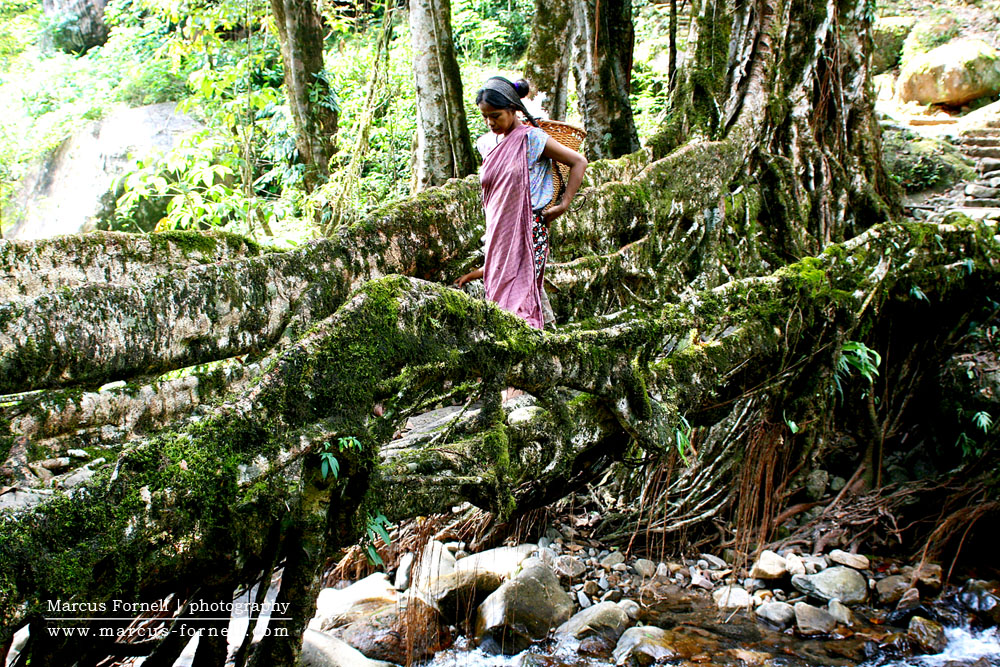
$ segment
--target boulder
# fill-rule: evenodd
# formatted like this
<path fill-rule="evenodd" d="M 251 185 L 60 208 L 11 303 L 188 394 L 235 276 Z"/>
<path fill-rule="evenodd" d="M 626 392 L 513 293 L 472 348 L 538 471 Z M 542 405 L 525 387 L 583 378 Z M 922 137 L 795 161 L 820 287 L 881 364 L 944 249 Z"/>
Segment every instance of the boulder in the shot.
<path fill-rule="evenodd" d="M 310 629 L 324 631 L 353 623 L 387 606 L 395 606 L 398 600 L 398 593 L 385 574 L 380 572 L 371 575 L 343 589 L 325 588 L 318 594 L 316 614 L 309 624 Z"/>
<path fill-rule="evenodd" d="M 981 97 L 996 95 L 1000 90 L 1000 53 L 988 44 L 979 39 L 960 39 L 949 42 L 926 53 L 915 55 L 904 65 L 897 82 L 896 92 L 901 101 L 925 104 L 945 104 L 957 106 Z"/>
<path fill-rule="evenodd" d="M 490 638 L 498 644 L 504 654 L 513 654 L 523 650 L 534 641 L 544 638 L 551 628 L 558 626 L 570 618 L 574 607 L 573 599 L 560 587 L 557 577 L 546 566 L 537 566 L 523 571 L 502 585 L 485 599 L 476 612 L 475 636 L 480 643 Z"/>
<path fill-rule="evenodd" d="M 878 75 L 890 70 L 899 65 L 904 43 L 915 22 L 914 18 L 910 17 L 892 16 L 877 19 L 873 28 L 873 49 L 871 67 L 871 75 Z"/>
<path fill-rule="evenodd" d="M 335 630 L 337 636 L 369 658 L 400 664 L 419 661 L 430 657 L 450 645 L 451 637 L 446 627 L 441 623 L 440 614 L 432 603 L 424 598 L 416 588 L 410 594 L 402 597 L 398 605 L 389 605 L 342 628 Z"/>
<path fill-rule="evenodd" d="M 496 590 L 521 569 L 521 563 L 526 560 L 534 549 L 534 545 L 521 545 L 517 547 L 503 547 L 475 554 L 456 561 L 451 571 L 443 573 L 424 582 L 420 587 L 434 601 L 445 616 L 457 622 L 463 619 L 488 595 Z"/>
<path fill-rule="evenodd" d="M 828 559 L 834 563 L 859 570 L 864 570 L 868 569 L 870 564 L 868 558 L 862 555 L 854 554 L 838 549 L 836 549 L 827 554 Z"/>
<path fill-rule="evenodd" d="M 622 634 L 631 624 L 630 616 L 621 605 L 613 602 L 601 602 L 579 612 L 557 628 L 556 634 L 568 636 L 578 640 L 582 640 L 589 637 L 600 636 L 616 642 Z"/>
<path fill-rule="evenodd" d="M 116 199 L 111 192 L 113 181 L 133 168 L 136 159 L 147 161 L 177 145 L 182 138 L 195 131 L 200 126 L 194 119 L 176 111 L 176 104 L 170 102 L 135 108 L 123 108 L 112 111 L 106 118 L 89 123 L 63 142 L 55 151 L 36 164 L 23 179 L 14 201 L 13 211 L 4 211 L 15 223 L 5 233 L 5 239 L 35 239 L 89 231 L 97 227 L 102 217 L 108 215 L 108 203 Z M 161 210 L 149 215 L 163 215 Z M 151 229 L 155 219 L 147 226 Z"/>
<path fill-rule="evenodd" d="M 901 575 L 890 575 L 876 582 L 875 588 L 878 600 L 882 605 L 895 605 L 900 599 L 909 586 L 909 579 Z"/>
<path fill-rule="evenodd" d="M 939 623 L 919 616 L 912 616 L 907 631 L 907 635 L 914 650 L 921 653 L 930 654 L 942 653 L 947 645 L 948 641 L 945 635 L 944 629 Z"/>
<path fill-rule="evenodd" d="M 794 605 L 794 612 L 797 630 L 803 635 L 808 636 L 831 633 L 837 625 L 837 620 L 825 610 L 808 604 L 804 602 L 799 602 Z"/>
<path fill-rule="evenodd" d="M 812 575 L 796 575 L 792 577 L 792 583 L 795 588 L 805 593 L 826 601 L 836 599 L 847 605 L 864 602 L 867 597 L 867 583 L 864 577 L 856 570 L 842 566 L 834 566 Z"/>
<path fill-rule="evenodd" d="M 654 626 L 629 627 L 621 636 L 613 653 L 615 664 L 620 665 L 627 665 L 636 664 L 643 665 L 658 664 L 679 657 L 671 643 L 672 635 L 667 631 Z"/>
<path fill-rule="evenodd" d="M 307 629 L 303 636 L 302 651 L 296 665 L 300 667 L 395 667 L 392 663 L 370 659 L 343 641 L 315 630 Z"/>
<path fill-rule="evenodd" d="M 787 575 L 787 567 L 785 559 L 772 550 L 764 550 L 751 568 L 749 576 L 758 579 L 777 579 Z"/>
<path fill-rule="evenodd" d="M 440 577 L 448 574 L 454 570 L 457 562 L 453 554 L 440 541 L 432 540 L 426 544 L 422 552 L 415 570 L 411 574 L 411 584 L 426 591 L 430 586 L 431 582 Z"/>
<path fill-rule="evenodd" d="M 769 602 L 763 604 L 755 610 L 756 615 L 771 625 L 782 630 L 790 626 L 796 619 L 794 607 L 784 602 Z"/>

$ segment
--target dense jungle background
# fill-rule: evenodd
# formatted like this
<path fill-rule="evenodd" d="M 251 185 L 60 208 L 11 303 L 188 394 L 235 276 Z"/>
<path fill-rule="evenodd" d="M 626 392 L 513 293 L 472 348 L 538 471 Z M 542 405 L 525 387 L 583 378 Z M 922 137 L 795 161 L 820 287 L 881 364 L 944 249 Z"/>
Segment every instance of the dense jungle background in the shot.
<path fill-rule="evenodd" d="M 402 665 L 451 649 L 456 634 L 498 653 L 517 653 L 564 629 L 571 612 L 613 605 L 618 633 L 602 630 L 573 660 L 517 664 L 783 664 L 743 644 L 723 652 L 667 629 L 679 598 L 694 591 L 716 595 L 700 628 L 763 618 L 790 636 L 853 639 L 821 656 L 790 647 L 799 664 L 854 664 L 877 656 L 941 653 L 915 619 L 956 620 L 933 600 L 995 626 L 1000 612 L 993 534 L 999 521 L 998 433 L 1000 433 L 1000 4 L 868 0 L 2 1 L 0 6 L 0 654 L 12 665 L 369 664 L 316 657 L 334 634 L 369 657 Z M 529 78 L 539 115 L 585 127 L 588 176 L 572 210 L 554 223 L 546 287 L 557 317 L 556 326 L 538 332 L 481 299 L 482 285 L 448 286 L 482 261 L 483 229 L 474 138 L 485 131 L 473 94 L 493 74 Z M 284 604 L 283 634 L 193 643 L 174 630 L 214 627 L 190 609 L 237 599 Z M 390 592 L 373 595 L 364 615 L 330 612 L 331 591 L 380 571 L 395 576 Z M 542 620 L 509 610 L 567 597 Z M 507 611 L 490 611 L 487 595 L 514 585 Z M 128 618 L 111 613 L 114 600 L 148 605 Z M 51 631 L 73 621 L 115 637 Z M 125 631 L 139 626 L 166 630 L 152 639 Z M 910 626 L 903 641 L 875 628 Z M 381 618 L 372 598 L 396 610 Z"/>

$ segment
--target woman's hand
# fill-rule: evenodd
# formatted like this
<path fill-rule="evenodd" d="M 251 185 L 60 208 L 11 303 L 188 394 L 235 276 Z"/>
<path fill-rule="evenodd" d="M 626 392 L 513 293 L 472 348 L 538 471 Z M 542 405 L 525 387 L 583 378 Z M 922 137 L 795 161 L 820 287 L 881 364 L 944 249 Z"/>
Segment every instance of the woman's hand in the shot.
<path fill-rule="evenodd" d="M 454 284 L 461 289 L 464 285 L 473 280 L 479 279 L 483 277 L 483 269 L 479 268 L 472 271 L 460 277 Z"/>

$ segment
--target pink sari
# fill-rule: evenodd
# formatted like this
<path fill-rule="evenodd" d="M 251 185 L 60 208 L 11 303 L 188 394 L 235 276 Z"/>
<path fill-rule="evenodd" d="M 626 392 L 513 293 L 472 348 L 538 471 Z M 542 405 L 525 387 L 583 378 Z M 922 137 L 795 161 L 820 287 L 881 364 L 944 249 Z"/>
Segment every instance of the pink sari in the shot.
<path fill-rule="evenodd" d="M 484 274 L 486 297 L 504 309 L 522 318 L 532 327 L 542 330 L 544 323 L 539 285 L 541 281 L 536 279 L 533 261 L 532 220 L 527 159 L 527 137 L 529 129 L 527 125 L 520 125 L 509 133 L 505 139 L 484 158 L 481 180 L 487 226 Z"/>

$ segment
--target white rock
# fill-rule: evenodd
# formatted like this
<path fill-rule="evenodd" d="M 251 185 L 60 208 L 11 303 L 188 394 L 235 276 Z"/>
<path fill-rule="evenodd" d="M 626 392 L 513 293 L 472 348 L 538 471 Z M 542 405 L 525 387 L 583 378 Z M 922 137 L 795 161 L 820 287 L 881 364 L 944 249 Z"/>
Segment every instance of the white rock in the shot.
<path fill-rule="evenodd" d="M 740 587 L 732 586 L 725 586 L 713 591 L 713 599 L 719 609 L 729 609 L 746 608 L 752 606 L 752 600 L 749 593 Z"/>
<path fill-rule="evenodd" d="M 777 579 L 787 575 L 786 559 L 771 550 L 764 550 L 752 567 L 750 573 L 750 577 L 760 579 Z"/>
<path fill-rule="evenodd" d="M 859 570 L 863 570 L 868 569 L 870 564 L 868 558 L 862 555 L 854 554 L 838 549 L 836 549 L 827 554 L 827 558 L 832 562 Z"/>
<path fill-rule="evenodd" d="M 790 553 L 785 556 L 786 564 L 786 568 L 789 575 L 806 574 L 806 567 L 802 558 L 798 554 Z"/>

